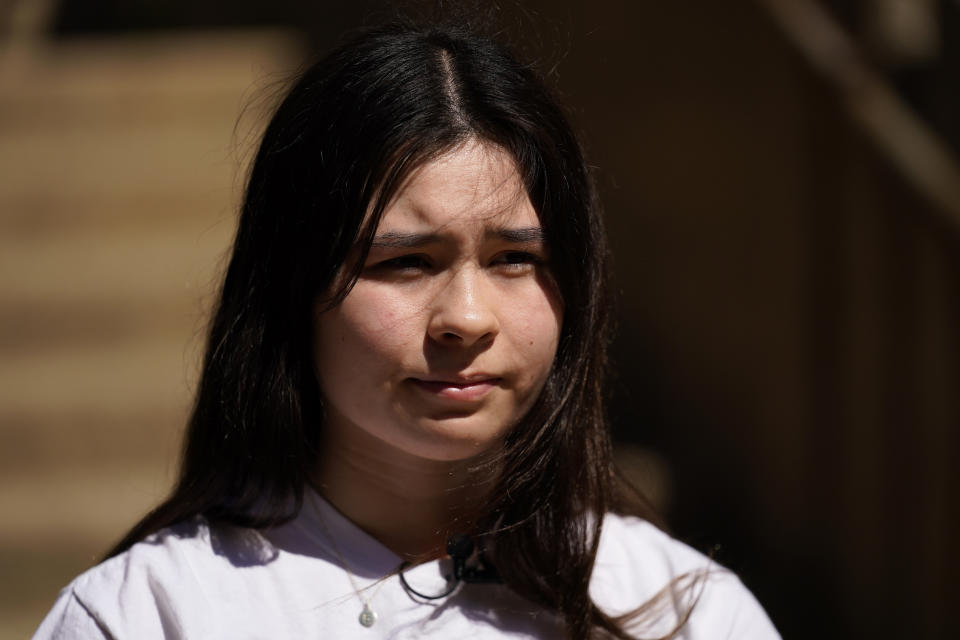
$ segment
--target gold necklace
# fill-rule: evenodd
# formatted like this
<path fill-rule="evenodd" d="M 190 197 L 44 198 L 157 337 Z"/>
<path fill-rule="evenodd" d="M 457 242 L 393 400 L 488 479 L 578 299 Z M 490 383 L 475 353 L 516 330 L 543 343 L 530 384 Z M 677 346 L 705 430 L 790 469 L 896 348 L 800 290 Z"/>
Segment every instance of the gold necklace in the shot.
<path fill-rule="evenodd" d="M 311 493 L 308 498 L 324 532 L 334 551 L 342 568 L 347 576 L 353 590 L 357 598 L 363 606 L 358 618 L 359 623 L 363 626 L 368 628 L 373 626 L 377 620 L 377 613 L 371 608 L 371 603 L 386 582 L 389 575 L 385 576 L 379 580 L 375 589 L 368 599 L 364 597 L 349 566 L 328 526 L 316 501 L 316 497 Z M 307 528 L 303 527 L 306 532 L 312 536 Z"/>

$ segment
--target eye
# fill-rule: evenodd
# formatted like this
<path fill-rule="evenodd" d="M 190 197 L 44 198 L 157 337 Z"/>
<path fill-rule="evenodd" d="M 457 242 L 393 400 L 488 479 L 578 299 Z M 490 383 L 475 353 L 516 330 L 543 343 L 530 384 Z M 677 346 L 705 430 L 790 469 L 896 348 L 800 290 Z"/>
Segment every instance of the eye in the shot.
<path fill-rule="evenodd" d="M 493 261 L 492 264 L 510 272 L 521 273 L 532 270 L 545 261 L 539 256 L 530 252 L 520 251 L 508 251 L 498 255 Z"/>
<path fill-rule="evenodd" d="M 430 268 L 431 264 L 426 256 L 418 254 L 400 256 L 379 262 L 373 267 L 387 271 L 406 272 L 411 272 L 425 270 Z"/>

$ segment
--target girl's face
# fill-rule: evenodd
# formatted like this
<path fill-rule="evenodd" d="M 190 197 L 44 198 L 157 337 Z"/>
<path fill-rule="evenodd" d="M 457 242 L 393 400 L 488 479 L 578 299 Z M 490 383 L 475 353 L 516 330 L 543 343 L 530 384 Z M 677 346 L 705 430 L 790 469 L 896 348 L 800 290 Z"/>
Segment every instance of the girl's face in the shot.
<path fill-rule="evenodd" d="M 529 410 L 542 388 L 555 357 L 563 308 L 546 266 L 548 256 L 537 217 L 509 154 L 492 146 L 470 142 L 417 169 L 384 212 L 359 280 L 339 306 L 315 316 L 315 364 L 327 414 L 326 428 L 345 439 L 367 434 L 397 449 L 421 458 L 449 461 L 467 459 L 494 446 Z"/>

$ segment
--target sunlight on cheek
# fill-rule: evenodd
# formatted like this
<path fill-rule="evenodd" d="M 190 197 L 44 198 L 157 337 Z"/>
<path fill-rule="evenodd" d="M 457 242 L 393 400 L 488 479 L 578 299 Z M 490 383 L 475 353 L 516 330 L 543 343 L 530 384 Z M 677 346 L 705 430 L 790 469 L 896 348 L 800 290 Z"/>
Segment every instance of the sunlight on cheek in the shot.
<path fill-rule="evenodd" d="M 388 337 L 392 334 L 404 333 L 411 324 L 415 324 L 422 306 L 401 293 L 382 290 L 378 288 L 355 289 L 342 304 L 343 319 L 347 324 L 355 327 L 358 332 L 373 334 L 381 334 Z"/>
<path fill-rule="evenodd" d="M 519 337 L 518 343 L 533 346 L 539 345 L 546 349 L 554 349 L 560 332 L 562 317 L 559 305 L 554 305 L 548 297 L 541 294 L 533 296 L 527 296 L 526 301 L 517 307 L 523 309 L 523 313 L 516 318 L 516 330 Z"/>

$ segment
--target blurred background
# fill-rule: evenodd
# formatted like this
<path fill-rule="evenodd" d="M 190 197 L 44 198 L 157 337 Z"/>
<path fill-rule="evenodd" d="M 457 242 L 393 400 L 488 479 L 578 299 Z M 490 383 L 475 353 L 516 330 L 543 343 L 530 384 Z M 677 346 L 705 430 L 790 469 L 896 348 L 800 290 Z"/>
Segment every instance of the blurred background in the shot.
<path fill-rule="evenodd" d="M 613 414 L 621 462 L 653 498 L 678 536 L 737 570 L 786 637 L 948 638 L 948 614 L 960 601 L 954 579 L 960 572 L 960 465 L 960 2 L 953 0 L 699 0 L 687 2 L 538 0 L 502 3 L 496 13 L 505 31 L 557 84 L 586 143 L 607 211 L 620 301 Z M 0 639 L 29 637 L 66 582 L 90 565 L 168 489 L 196 375 L 207 312 L 232 234 L 246 161 L 277 88 L 309 53 L 327 51 L 350 29 L 391 16 L 387 2 L 152 0 L 6 0 L 0 11 Z"/>

